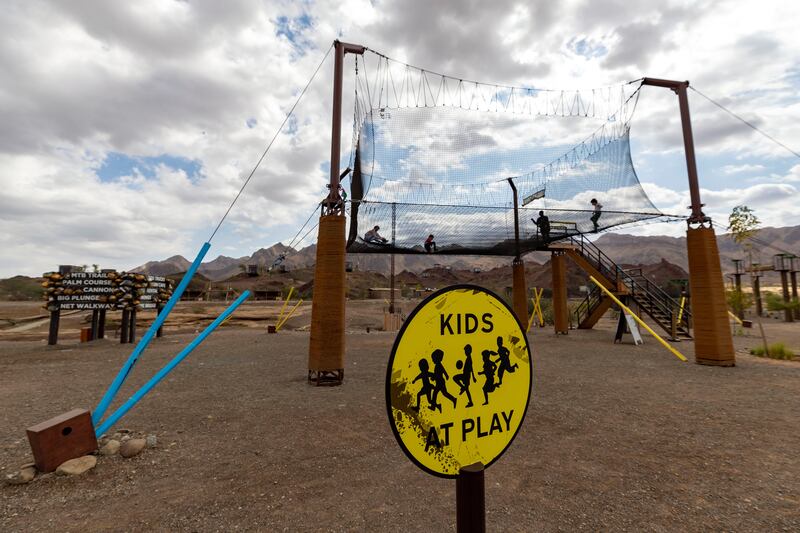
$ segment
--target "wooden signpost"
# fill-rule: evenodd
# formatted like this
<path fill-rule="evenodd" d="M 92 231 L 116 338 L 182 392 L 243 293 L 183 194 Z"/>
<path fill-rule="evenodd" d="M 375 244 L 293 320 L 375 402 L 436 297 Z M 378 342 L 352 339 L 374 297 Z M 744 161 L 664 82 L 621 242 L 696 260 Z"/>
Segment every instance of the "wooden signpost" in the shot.
<path fill-rule="evenodd" d="M 532 375 L 531 355 L 524 328 L 511 308 L 492 292 L 474 285 L 456 285 L 436 292 L 421 303 L 404 323 L 395 341 L 389 361 L 385 389 L 388 415 L 393 432 L 400 446 L 411 461 L 428 473 L 440 477 L 457 479 L 457 528 L 459 532 L 485 531 L 484 470 L 494 463 L 510 445 L 523 422 L 531 393 Z"/>
<path fill-rule="evenodd" d="M 121 343 L 133 342 L 136 337 L 136 309 L 159 309 L 170 297 L 172 293 L 171 282 L 163 277 L 109 270 L 98 272 L 71 272 L 59 273 L 53 272 L 44 274 L 44 298 L 47 302 L 46 307 L 50 313 L 50 324 L 48 344 L 53 345 L 57 344 L 60 315 L 61 310 L 92 310 L 92 327 L 89 341 L 104 337 L 106 312 L 110 310 L 122 310 Z"/>

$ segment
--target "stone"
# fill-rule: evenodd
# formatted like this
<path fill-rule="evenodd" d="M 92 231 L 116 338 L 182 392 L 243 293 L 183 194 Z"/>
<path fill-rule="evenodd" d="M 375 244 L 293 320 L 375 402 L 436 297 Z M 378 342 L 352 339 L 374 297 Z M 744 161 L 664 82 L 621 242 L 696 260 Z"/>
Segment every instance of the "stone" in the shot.
<path fill-rule="evenodd" d="M 33 466 L 28 466 L 20 469 L 20 471 L 10 474 L 6 476 L 6 482 L 11 485 L 19 485 L 28 483 L 34 479 L 36 474 L 36 470 Z"/>
<path fill-rule="evenodd" d="M 151 434 L 146 437 L 146 444 L 147 448 L 155 448 L 157 445 L 157 437 L 155 434 Z"/>
<path fill-rule="evenodd" d="M 68 460 L 63 463 L 56 469 L 56 473 L 60 475 L 80 475 L 90 470 L 96 466 L 97 460 L 95 456 L 89 455 L 88 455 L 77 458 Z"/>
<path fill-rule="evenodd" d="M 138 438 L 136 439 L 130 439 L 122 442 L 119 450 L 120 455 L 125 458 L 130 458 L 135 456 L 139 454 L 145 447 L 147 443 L 145 439 Z"/>
<path fill-rule="evenodd" d="M 113 456 L 119 451 L 120 447 L 120 442 L 114 439 L 110 439 L 105 445 L 101 447 L 99 451 L 100 455 L 105 456 Z"/>

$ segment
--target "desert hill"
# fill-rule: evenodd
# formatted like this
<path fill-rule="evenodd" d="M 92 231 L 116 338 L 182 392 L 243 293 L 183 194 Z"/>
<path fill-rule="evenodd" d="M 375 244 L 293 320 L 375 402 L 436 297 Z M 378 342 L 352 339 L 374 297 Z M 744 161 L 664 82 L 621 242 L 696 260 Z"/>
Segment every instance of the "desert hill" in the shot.
<path fill-rule="evenodd" d="M 684 269 L 688 269 L 685 237 L 653 236 L 636 236 L 618 233 L 605 233 L 593 242 L 617 263 L 642 264 L 652 264 L 664 259 Z M 800 226 L 777 228 L 770 227 L 761 229 L 756 236 L 757 242 L 753 245 L 754 262 L 771 265 L 773 255 L 784 251 L 800 255 Z M 717 238 L 723 272 L 732 271 L 732 260 L 744 258 L 742 247 L 733 240 L 729 234 L 718 234 Z"/>
<path fill-rule="evenodd" d="M 595 240 L 595 244 L 618 264 L 633 265 L 654 265 L 664 260 L 683 269 L 688 270 L 685 237 L 653 236 L 637 236 L 618 233 L 605 233 Z M 281 253 L 287 254 L 284 264 L 289 271 L 312 267 L 315 261 L 316 246 L 312 245 L 297 251 L 279 243 L 267 248 L 262 248 L 250 255 L 237 258 L 222 256 L 201 265 L 199 272 L 213 281 L 227 280 L 242 272 L 245 265 L 258 265 L 261 271 L 269 267 Z M 439 256 L 434 255 L 396 255 L 395 260 L 396 272 L 408 271 L 419 274 L 438 265 L 455 270 L 474 270 L 488 271 L 510 264 L 509 258 L 466 256 Z M 782 251 L 796 252 L 800 255 L 800 226 L 780 228 L 763 228 L 757 235 L 758 242 L 753 248 L 755 262 L 771 264 L 773 255 Z M 165 275 L 185 271 L 190 262 L 181 256 L 174 256 L 162 261 L 152 261 L 129 270 L 157 275 Z M 389 255 L 348 254 L 347 260 L 356 271 L 370 271 L 388 274 L 390 259 Z M 742 249 L 729 235 L 721 234 L 718 239 L 723 272 L 731 272 L 732 259 L 745 257 Z M 536 252 L 525 256 L 526 265 L 543 264 L 549 260 L 548 253 Z"/>

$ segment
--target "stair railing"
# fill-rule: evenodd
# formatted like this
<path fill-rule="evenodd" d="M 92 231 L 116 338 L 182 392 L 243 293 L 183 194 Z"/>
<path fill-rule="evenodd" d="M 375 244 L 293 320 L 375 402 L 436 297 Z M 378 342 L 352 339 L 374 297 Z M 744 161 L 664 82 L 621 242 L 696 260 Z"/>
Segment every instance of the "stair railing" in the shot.
<path fill-rule="evenodd" d="M 676 324 L 672 329 L 683 326 L 688 333 L 691 315 L 685 308 L 679 324 L 677 318 L 679 303 L 672 298 L 660 287 L 649 280 L 641 273 L 641 269 L 635 274 L 625 271 L 593 243 L 581 235 L 569 236 L 570 242 L 577 248 L 579 253 L 585 259 L 605 277 L 616 284 L 622 283 L 634 298 L 669 317 L 671 323 Z M 591 292 L 576 310 L 576 318 L 580 317 L 577 313 L 578 309 L 587 316 L 592 310 L 592 303 L 596 304 L 599 300 L 591 302 Z"/>

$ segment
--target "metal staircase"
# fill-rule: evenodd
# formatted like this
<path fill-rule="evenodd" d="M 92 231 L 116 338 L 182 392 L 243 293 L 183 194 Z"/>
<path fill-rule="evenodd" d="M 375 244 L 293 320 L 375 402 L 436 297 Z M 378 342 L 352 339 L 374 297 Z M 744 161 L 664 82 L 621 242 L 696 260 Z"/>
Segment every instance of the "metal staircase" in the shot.
<path fill-rule="evenodd" d="M 668 334 L 671 340 L 691 339 L 690 325 L 692 316 L 687 308 L 681 314 L 679 303 L 658 286 L 646 278 L 639 269 L 626 271 L 621 268 L 589 240 L 580 235 L 569 237 L 567 245 L 561 249 L 569 256 L 584 270 L 595 277 L 620 299 L 635 302 L 639 309 Z M 591 328 L 612 305 L 613 301 L 597 287 L 593 285 L 585 298 L 572 313 L 572 320 L 582 329 Z"/>

